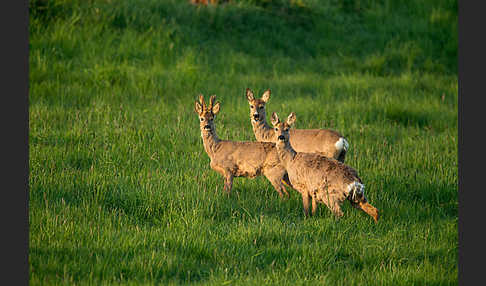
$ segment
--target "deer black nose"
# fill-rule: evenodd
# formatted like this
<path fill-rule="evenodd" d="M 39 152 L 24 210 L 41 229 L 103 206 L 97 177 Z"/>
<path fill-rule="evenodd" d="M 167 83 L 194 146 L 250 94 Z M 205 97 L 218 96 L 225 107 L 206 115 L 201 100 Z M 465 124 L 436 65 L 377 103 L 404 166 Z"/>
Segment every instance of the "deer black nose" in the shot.
<path fill-rule="evenodd" d="M 283 140 L 286 138 L 282 135 L 281 135 L 279 136 L 278 137 L 279 140 Z"/>
<path fill-rule="evenodd" d="M 210 129 L 211 128 L 210 125 L 206 125 L 205 124 L 204 129 Z"/>

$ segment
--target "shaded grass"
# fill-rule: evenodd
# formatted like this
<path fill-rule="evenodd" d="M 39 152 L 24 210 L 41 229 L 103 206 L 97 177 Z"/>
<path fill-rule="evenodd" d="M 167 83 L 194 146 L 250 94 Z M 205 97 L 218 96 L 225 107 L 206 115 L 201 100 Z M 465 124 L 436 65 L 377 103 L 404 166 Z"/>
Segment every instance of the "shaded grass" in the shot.
<path fill-rule="evenodd" d="M 30 19 L 29 174 L 30 199 L 29 204 L 29 276 L 31 285 L 68 284 L 244 284 L 301 285 L 306 284 L 359 285 L 457 285 L 457 1 L 448 1 L 280 1 L 236 1 L 221 6 L 195 7 L 181 1 L 89 1 L 31 1 Z M 303 219 L 301 199 L 295 191 L 290 191 L 291 199 L 282 201 L 265 178 L 235 179 L 233 193 L 228 197 L 222 194 L 222 178 L 209 167 L 209 159 L 202 146 L 193 106 L 197 94 L 216 94 L 223 108 L 215 123 L 219 137 L 234 140 L 253 140 L 244 88 L 251 87 L 259 97 L 266 88 L 273 90 L 267 113 L 275 111 L 283 116 L 293 111 L 297 114 L 296 128 L 333 128 L 343 133 L 351 144 L 346 163 L 358 170 L 366 185 L 368 198 L 382 213 L 380 224 L 374 224 L 366 215 L 345 204 L 343 218 L 337 222 L 326 207 L 320 206 L 316 218 Z"/>

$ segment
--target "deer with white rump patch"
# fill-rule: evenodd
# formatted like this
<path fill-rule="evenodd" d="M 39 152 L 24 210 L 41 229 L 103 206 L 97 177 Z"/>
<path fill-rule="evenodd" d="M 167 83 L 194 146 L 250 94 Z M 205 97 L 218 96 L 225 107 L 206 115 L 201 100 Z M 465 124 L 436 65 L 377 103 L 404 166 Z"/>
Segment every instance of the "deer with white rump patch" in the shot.
<path fill-rule="evenodd" d="M 291 185 L 286 174 L 285 168 L 281 164 L 276 151 L 275 144 L 268 142 L 251 142 L 220 140 L 216 134 L 214 122 L 215 115 L 220 111 L 220 102 L 215 102 L 215 95 L 211 95 L 208 107 L 204 102 L 204 96 L 199 94 L 199 102 L 195 101 L 195 111 L 198 115 L 200 123 L 200 129 L 203 142 L 204 148 L 211 161 L 210 165 L 212 169 L 221 174 L 224 178 L 224 191 L 229 194 L 232 188 L 233 180 L 234 177 L 244 177 L 253 178 L 257 176 L 264 175 L 270 182 L 282 198 L 284 193 L 288 198 L 289 195 L 282 183 L 283 179 L 290 187 Z"/>
<path fill-rule="evenodd" d="M 272 115 L 272 123 L 274 127 L 275 139 L 278 156 L 288 173 L 289 179 L 294 189 L 300 192 L 302 196 L 305 216 L 308 216 L 309 202 L 311 199 L 312 207 L 312 216 L 316 211 L 318 202 L 326 205 L 338 219 L 343 215 L 341 208 L 342 203 L 346 200 L 349 200 L 352 206 L 362 210 L 373 218 L 377 222 L 379 217 L 378 210 L 370 204 L 369 204 L 364 192 L 365 187 L 358 175 L 356 170 L 334 159 L 314 153 L 310 153 L 296 152 L 290 143 L 293 135 L 289 130 L 296 119 L 295 113 L 291 113 L 285 122 L 280 121 L 275 111 Z"/>
<path fill-rule="evenodd" d="M 293 148 L 298 152 L 317 153 L 344 162 L 346 153 L 349 147 L 347 140 L 342 135 L 336 131 L 328 129 L 292 129 L 291 131 L 290 142 Z M 266 119 L 265 106 L 270 97 L 271 91 L 267 90 L 263 93 L 262 98 L 256 99 L 252 90 L 248 88 L 246 90 L 246 95 L 250 108 L 250 118 L 256 140 L 260 142 L 275 142 L 276 138 L 272 128 L 267 124 Z"/>

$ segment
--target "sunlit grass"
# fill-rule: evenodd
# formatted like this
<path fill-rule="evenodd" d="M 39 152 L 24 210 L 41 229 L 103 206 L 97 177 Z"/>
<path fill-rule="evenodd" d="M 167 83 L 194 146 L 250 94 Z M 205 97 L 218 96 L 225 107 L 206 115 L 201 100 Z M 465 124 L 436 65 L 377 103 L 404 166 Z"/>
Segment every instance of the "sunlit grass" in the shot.
<path fill-rule="evenodd" d="M 46 9 L 30 9 L 29 182 L 29 276 L 31 285 L 70 284 L 125 284 L 134 285 L 173 284 L 290 285 L 313 284 L 348 285 L 457 285 L 457 2 L 446 1 L 271 1 L 238 1 L 214 7 L 195 7 L 183 1 L 49 1 Z M 266 113 L 297 114 L 296 128 L 332 128 L 344 134 L 352 145 L 345 162 L 357 169 L 366 186 L 368 199 L 382 212 L 381 220 L 377 225 L 366 215 L 345 204 L 343 218 L 337 221 L 325 207 L 320 205 L 317 216 L 304 220 L 300 195 L 290 189 L 290 200 L 281 200 L 266 178 L 235 179 L 232 195 L 224 196 L 221 176 L 209 168 L 209 159 L 203 148 L 194 107 L 197 94 L 216 94 L 222 109 L 215 121 L 220 139 L 254 140 L 249 120 L 249 108 L 243 92 L 250 86 L 259 97 L 267 87 L 273 91 Z"/>

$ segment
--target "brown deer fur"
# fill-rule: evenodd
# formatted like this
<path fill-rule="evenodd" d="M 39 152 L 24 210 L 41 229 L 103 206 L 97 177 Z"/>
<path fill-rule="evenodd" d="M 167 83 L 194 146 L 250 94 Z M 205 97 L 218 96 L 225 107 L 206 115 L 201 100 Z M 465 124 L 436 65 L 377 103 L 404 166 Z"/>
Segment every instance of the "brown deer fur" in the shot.
<path fill-rule="evenodd" d="M 354 169 L 336 160 L 314 153 L 310 153 L 296 152 L 290 143 L 293 135 L 289 131 L 291 125 L 295 122 L 296 118 L 295 114 L 291 113 L 285 122 L 280 122 L 276 113 L 272 113 L 272 122 L 274 129 L 277 152 L 281 161 L 288 173 L 289 178 L 293 188 L 299 191 L 302 196 L 305 215 L 308 216 L 309 200 L 312 204 L 312 214 L 314 215 L 317 208 L 317 203 L 323 203 L 331 210 L 336 217 L 341 217 L 343 214 L 341 208 L 342 203 L 347 199 L 354 207 L 362 210 L 371 216 L 377 222 L 379 217 L 377 209 L 368 203 L 367 199 L 364 193 L 364 185 Z"/>
<path fill-rule="evenodd" d="M 220 111 L 220 102 L 214 103 L 215 97 L 214 95 L 210 97 L 209 107 L 205 105 L 203 95 L 199 95 L 199 102 L 195 101 L 195 111 L 198 115 L 200 123 L 200 129 L 203 142 L 204 148 L 211 161 L 210 165 L 212 169 L 221 174 L 224 178 L 224 190 L 229 194 L 231 190 L 234 177 L 244 177 L 253 178 L 264 174 L 282 198 L 284 192 L 287 197 L 289 195 L 282 183 L 283 180 L 290 185 L 286 172 L 279 160 L 274 143 L 266 142 L 248 142 L 220 140 L 216 134 L 214 122 L 215 115 Z"/>
<path fill-rule="evenodd" d="M 327 129 L 291 129 L 290 143 L 297 152 L 317 153 L 344 162 L 347 149 L 348 149 L 348 142 L 341 134 L 333 130 Z M 246 90 L 246 96 L 250 106 L 250 118 L 256 140 L 260 142 L 275 142 L 276 138 L 272 128 L 267 124 L 266 119 L 265 106 L 270 97 L 271 91 L 267 89 L 263 94 L 261 99 L 256 99 L 252 91 L 248 88 Z"/>

